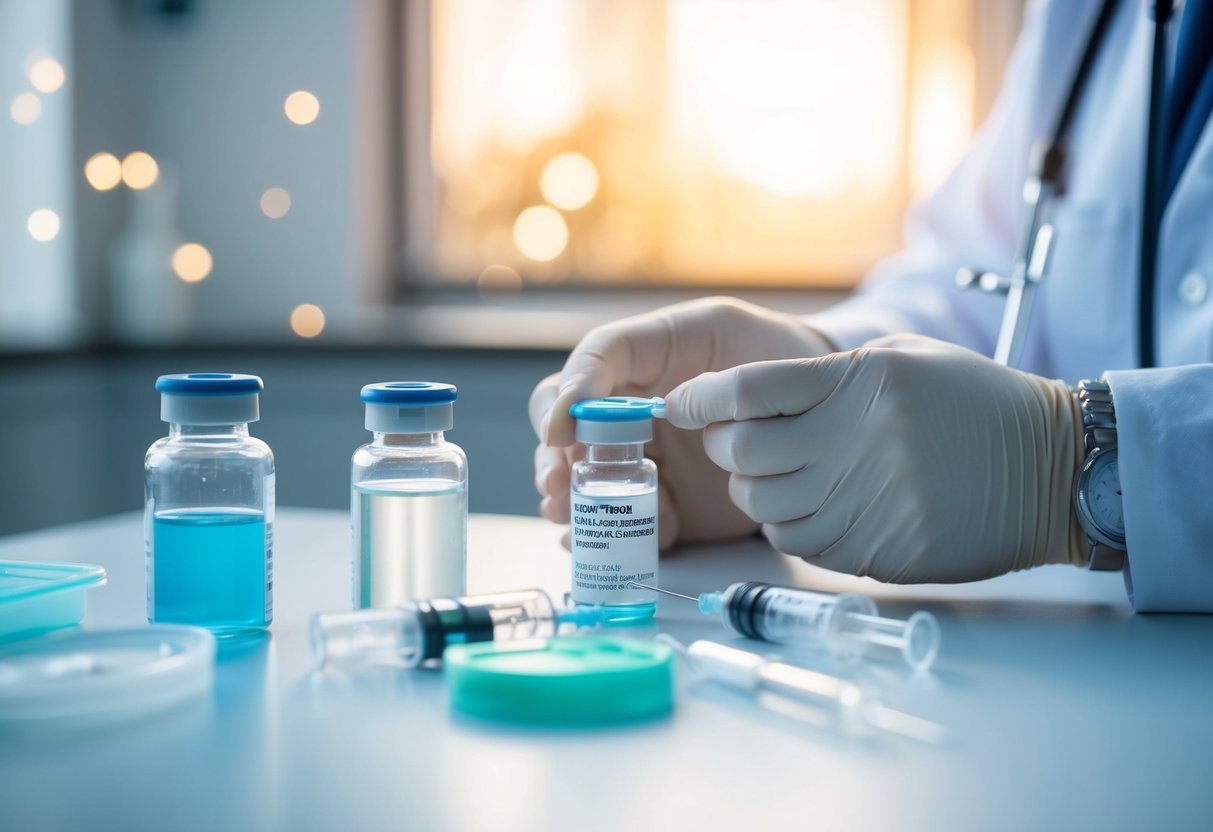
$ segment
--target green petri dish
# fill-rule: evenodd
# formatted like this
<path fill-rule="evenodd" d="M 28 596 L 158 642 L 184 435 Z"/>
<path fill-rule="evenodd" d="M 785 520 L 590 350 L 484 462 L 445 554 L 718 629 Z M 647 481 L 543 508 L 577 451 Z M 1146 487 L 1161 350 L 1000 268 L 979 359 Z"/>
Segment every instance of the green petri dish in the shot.
<path fill-rule="evenodd" d="M 668 646 L 635 640 L 609 637 L 560 637 L 511 642 L 453 645 L 444 652 L 443 664 L 454 711 L 489 720 L 526 724 L 590 727 L 646 720 L 668 715 L 673 709 L 673 652 Z"/>

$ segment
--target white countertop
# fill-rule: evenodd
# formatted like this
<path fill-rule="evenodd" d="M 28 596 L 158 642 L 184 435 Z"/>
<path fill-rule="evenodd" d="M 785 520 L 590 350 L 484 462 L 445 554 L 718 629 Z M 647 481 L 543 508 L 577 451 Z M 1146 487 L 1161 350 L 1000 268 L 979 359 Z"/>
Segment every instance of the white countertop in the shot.
<path fill-rule="evenodd" d="M 679 670 L 676 710 L 671 719 L 623 728 L 571 730 L 520 729 L 475 722 L 450 714 L 440 672 L 386 670 L 351 678 L 312 673 L 306 635 L 308 615 L 348 604 L 348 516 L 343 512 L 283 509 L 275 524 L 275 620 L 268 640 L 221 650 L 212 698 L 144 719 L 83 732 L 0 736 L 0 828 L 27 831 L 47 829 L 562 829 L 1027 829 L 1210 828 L 1213 824 L 1213 711 L 1208 704 L 1213 684 L 1213 616 L 1134 616 L 1118 576 L 1052 566 L 978 584 L 900 588 L 832 575 L 780 556 L 759 540 L 683 551 L 662 558 L 663 585 L 690 594 L 750 579 L 870 592 L 886 614 L 906 615 L 918 606 L 934 611 L 942 625 L 942 650 L 932 674 L 917 677 L 895 663 L 870 663 L 841 669 L 880 688 L 887 703 L 946 724 L 954 736 L 948 746 L 931 747 L 895 738 L 858 739 L 771 709 Z M 143 546 L 140 516 L 130 514 L 0 540 L 0 559 L 95 562 L 109 570 L 109 585 L 90 592 L 86 628 L 144 624 Z M 542 586 L 559 598 L 568 587 L 568 558 L 554 526 L 530 517 L 472 516 L 469 533 L 470 591 Z M 656 627 L 625 629 L 622 634 L 645 638 L 659 628 L 684 640 L 710 638 L 770 653 L 772 646 L 736 639 L 679 599 L 662 599 Z"/>

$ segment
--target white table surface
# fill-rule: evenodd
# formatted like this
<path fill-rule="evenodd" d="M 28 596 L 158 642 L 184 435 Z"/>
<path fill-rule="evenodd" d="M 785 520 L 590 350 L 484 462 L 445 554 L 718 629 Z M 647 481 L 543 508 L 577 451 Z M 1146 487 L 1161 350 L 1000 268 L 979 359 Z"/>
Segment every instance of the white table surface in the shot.
<path fill-rule="evenodd" d="M 1213 616 L 1133 616 L 1118 576 L 1054 566 L 969 586 L 900 588 L 834 576 L 779 555 L 759 540 L 681 551 L 662 559 L 661 583 L 689 594 L 749 578 L 870 592 L 891 615 L 927 607 L 942 621 L 943 648 L 932 674 L 917 677 L 895 664 L 866 663 L 847 672 L 880 687 L 888 703 L 947 725 L 954 739 L 941 748 L 890 738 L 864 740 L 776 711 L 679 671 L 676 711 L 668 720 L 614 729 L 548 730 L 510 728 L 471 721 L 449 713 L 440 672 L 384 670 L 353 678 L 312 673 L 305 632 L 310 612 L 344 607 L 348 594 L 348 518 L 343 512 L 280 510 L 275 527 L 275 618 L 270 639 L 220 653 L 213 696 L 173 711 L 90 731 L 0 736 L 0 829 L 401 829 L 405 830 L 758 829 L 1213 829 Z M 134 514 L 1 539 L 0 559 L 96 562 L 109 570 L 109 584 L 90 592 L 86 628 L 144 624 L 141 520 Z M 568 555 L 559 545 L 559 530 L 538 519 L 474 515 L 469 532 L 470 591 L 540 586 L 560 596 L 568 586 Z M 659 608 L 657 626 L 623 631 L 644 638 L 660 628 L 682 639 L 711 638 L 763 650 L 766 646 L 733 638 L 686 602 L 667 598 Z"/>

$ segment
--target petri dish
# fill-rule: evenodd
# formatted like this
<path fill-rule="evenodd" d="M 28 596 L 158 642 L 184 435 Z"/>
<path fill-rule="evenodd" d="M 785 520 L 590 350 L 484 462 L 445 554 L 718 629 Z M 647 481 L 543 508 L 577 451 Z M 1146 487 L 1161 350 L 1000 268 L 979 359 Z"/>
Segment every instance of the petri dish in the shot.
<path fill-rule="evenodd" d="M 0 643 L 34 636 L 55 630 L 77 625 L 84 617 L 86 591 L 106 583 L 106 573 L 103 567 L 91 564 L 0 561 Z"/>

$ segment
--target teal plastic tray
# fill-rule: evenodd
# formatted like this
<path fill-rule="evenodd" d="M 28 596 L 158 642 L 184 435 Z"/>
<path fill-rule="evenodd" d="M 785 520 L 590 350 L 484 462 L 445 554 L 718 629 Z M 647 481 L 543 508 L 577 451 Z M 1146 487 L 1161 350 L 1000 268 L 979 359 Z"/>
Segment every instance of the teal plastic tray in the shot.
<path fill-rule="evenodd" d="M 85 612 L 86 590 L 106 583 L 106 573 L 102 566 L 87 564 L 23 562 L 19 561 L 0 561 L 0 643 L 17 640 L 76 625 L 82 620 Z"/>

